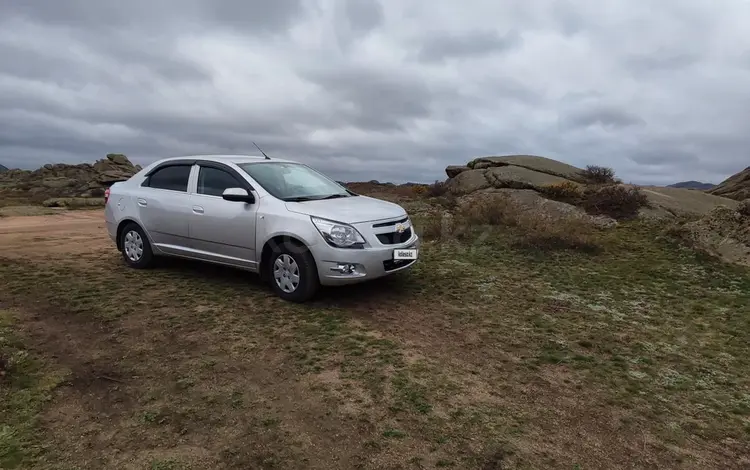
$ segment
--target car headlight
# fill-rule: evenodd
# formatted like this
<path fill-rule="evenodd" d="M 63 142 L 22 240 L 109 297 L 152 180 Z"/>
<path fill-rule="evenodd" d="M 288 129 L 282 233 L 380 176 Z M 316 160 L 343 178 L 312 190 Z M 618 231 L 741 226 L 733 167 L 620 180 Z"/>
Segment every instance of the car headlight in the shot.
<path fill-rule="evenodd" d="M 345 224 L 315 217 L 310 217 L 313 223 L 326 241 L 331 245 L 342 248 L 360 248 L 364 245 L 365 241 L 359 232 L 352 226 Z"/>

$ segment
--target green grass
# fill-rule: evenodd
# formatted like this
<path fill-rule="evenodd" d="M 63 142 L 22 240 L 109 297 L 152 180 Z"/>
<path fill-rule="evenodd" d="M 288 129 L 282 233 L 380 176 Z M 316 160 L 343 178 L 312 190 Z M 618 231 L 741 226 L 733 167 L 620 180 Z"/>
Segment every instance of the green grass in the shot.
<path fill-rule="evenodd" d="M 0 467 L 9 469 L 22 468 L 34 463 L 43 451 L 42 442 L 38 433 L 38 418 L 40 412 L 51 398 L 52 393 L 66 378 L 67 372 L 61 369 L 56 370 L 50 368 L 32 352 L 27 350 L 22 339 L 15 333 L 14 318 L 9 311 L 0 310 L 0 357 L 5 361 L 6 367 L 5 373 L 0 379 Z"/>
<path fill-rule="evenodd" d="M 413 273 L 369 285 L 326 292 L 310 305 L 287 304 L 274 297 L 249 274 L 177 261 L 146 272 L 126 269 L 117 258 L 95 255 L 76 264 L 64 258 L 30 261 L 3 259 L 0 272 L 9 304 L 27 315 L 40 315 L 84 346 L 79 355 L 110 370 L 120 382 L 107 383 L 100 398 L 112 401 L 110 425 L 118 431 L 110 444 L 123 446 L 149 468 L 259 467 L 284 468 L 307 461 L 334 468 L 376 468 L 379 464 L 411 462 L 426 468 L 617 468 L 626 460 L 643 467 L 728 467 L 750 447 L 750 377 L 750 273 L 681 248 L 646 223 L 625 223 L 616 229 L 596 234 L 599 251 L 521 249 L 514 242 L 524 235 L 513 228 L 496 228 L 460 242 L 426 243 Z M 13 400 L 33 389 L 32 406 L 5 408 L 11 424 L 3 424 L 2 448 L 31 462 L 40 452 L 38 415 L 50 407 L 49 392 L 60 380 L 36 359 L 24 368 L 27 382 L 16 384 Z M 153 461 L 148 442 L 208 450 L 199 456 L 189 453 Z M 52 356 L 64 344 L 35 343 L 35 348 Z M 118 456 L 103 453 L 99 464 L 116 466 Z M 96 413 L 79 418 L 92 423 Z"/>

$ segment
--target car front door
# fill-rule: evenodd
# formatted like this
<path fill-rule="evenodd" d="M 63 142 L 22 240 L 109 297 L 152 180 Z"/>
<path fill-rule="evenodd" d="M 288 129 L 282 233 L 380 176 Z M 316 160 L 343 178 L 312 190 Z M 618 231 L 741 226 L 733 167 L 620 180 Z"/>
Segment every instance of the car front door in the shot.
<path fill-rule="evenodd" d="M 225 165 L 199 162 L 197 181 L 194 192 L 190 193 L 190 233 L 192 246 L 195 250 L 195 256 L 211 261 L 254 269 L 257 268 L 255 248 L 256 232 L 256 217 L 259 201 L 250 203 L 223 200 L 222 195 L 227 188 L 243 188 L 252 194 L 252 187 L 232 168 Z"/>
<path fill-rule="evenodd" d="M 139 219 L 156 247 L 163 252 L 174 254 L 185 254 L 190 250 L 189 221 L 191 213 L 188 185 L 193 167 L 192 163 L 182 163 L 163 166 L 158 168 L 146 178 L 137 195 L 135 203 L 138 209 Z"/>

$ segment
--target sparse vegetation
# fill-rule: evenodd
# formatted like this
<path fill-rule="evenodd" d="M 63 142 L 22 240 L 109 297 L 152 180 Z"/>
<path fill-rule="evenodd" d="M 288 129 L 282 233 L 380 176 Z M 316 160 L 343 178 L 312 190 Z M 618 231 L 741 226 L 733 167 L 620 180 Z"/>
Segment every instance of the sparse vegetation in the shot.
<path fill-rule="evenodd" d="M 73 235 L 67 226 L 41 233 L 0 233 L 0 309 L 14 313 L 0 317 L 0 355 L 13 365 L 0 383 L 0 467 L 19 468 L 161 468 L 448 468 L 742 468 L 750 454 L 750 376 L 750 317 L 742 314 L 750 303 L 750 271 L 716 261 L 659 235 L 658 226 L 638 220 L 624 220 L 612 230 L 596 230 L 579 218 L 550 219 L 493 194 L 492 203 L 466 202 L 449 195 L 416 198 L 412 188 L 390 188 L 392 199 L 404 201 L 424 242 L 414 272 L 359 286 L 325 291 L 310 305 L 288 304 L 271 295 L 253 275 L 227 268 L 170 260 L 147 272 L 126 269 L 101 228 L 101 218 L 82 212 L 65 215 L 80 218 Z M 60 245 L 67 238 L 88 242 Z M 387 185 L 369 186 L 385 193 Z M 91 216 L 90 228 L 79 222 Z"/>
<path fill-rule="evenodd" d="M 427 187 L 426 193 L 428 197 L 439 197 L 444 195 L 448 192 L 448 188 L 446 183 L 441 181 L 436 181 Z"/>
<path fill-rule="evenodd" d="M 615 184 L 620 182 L 615 177 L 615 173 L 612 168 L 593 165 L 588 165 L 585 169 L 581 171 L 581 175 L 584 180 L 590 184 Z"/>
<path fill-rule="evenodd" d="M 541 250 L 564 249 L 577 249 L 587 251 L 596 251 L 595 228 L 582 218 L 573 216 L 561 218 L 552 218 L 542 213 L 529 212 L 518 206 L 511 198 L 495 195 L 491 200 L 483 199 L 472 200 L 462 205 L 448 216 L 430 218 L 425 224 L 422 235 L 429 240 L 448 240 L 452 238 L 467 239 L 474 237 L 479 232 L 495 227 L 505 227 L 513 230 L 519 236 L 515 246 Z"/>
<path fill-rule="evenodd" d="M 564 181 L 564 182 L 542 186 L 538 189 L 540 193 L 551 199 L 573 204 L 579 204 L 583 196 L 583 188 L 577 183 L 570 181 Z"/>
<path fill-rule="evenodd" d="M 636 186 L 612 185 L 605 185 L 607 186 L 588 188 L 585 190 L 581 205 L 590 213 L 610 216 L 616 219 L 625 219 L 632 218 L 637 216 L 641 208 L 648 207 L 649 204 L 647 196 Z"/>

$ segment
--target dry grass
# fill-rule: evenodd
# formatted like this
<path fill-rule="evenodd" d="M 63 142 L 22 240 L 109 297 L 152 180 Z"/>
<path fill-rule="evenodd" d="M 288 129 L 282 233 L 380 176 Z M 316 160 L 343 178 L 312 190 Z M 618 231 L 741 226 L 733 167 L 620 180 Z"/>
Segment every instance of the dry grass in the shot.
<path fill-rule="evenodd" d="M 541 194 L 551 199 L 574 204 L 580 203 L 584 193 L 581 185 L 571 181 L 564 181 L 564 182 L 546 185 L 543 186 L 538 189 Z"/>
<path fill-rule="evenodd" d="M 540 250 L 573 249 L 594 252 L 597 248 L 595 228 L 584 219 L 575 216 L 554 218 L 540 212 L 531 212 L 517 205 L 510 197 L 496 195 L 490 199 L 472 200 L 460 206 L 447 216 L 432 217 L 424 226 L 423 235 L 427 240 L 448 240 L 452 238 L 467 239 L 474 237 L 477 233 L 492 227 L 506 227 L 519 236 L 515 246 Z"/>
<path fill-rule="evenodd" d="M 29 359 L 14 362 L 11 387 L 0 385 L 0 453 L 10 448 L 8 468 L 209 468 L 320 469 L 447 468 L 466 469 L 601 468 L 738 469 L 750 466 L 750 346 L 750 317 L 742 314 L 750 302 L 750 272 L 718 263 L 658 238 L 652 227 L 632 221 L 595 235 L 602 252 L 527 250 L 516 245 L 525 235 L 520 225 L 481 225 L 508 217 L 480 211 L 471 215 L 479 225 L 464 237 L 423 244 L 421 260 L 410 274 L 351 288 L 327 290 L 311 305 L 289 305 L 276 298 L 252 276 L 235 270 L 173 260 L 145 272 L 126 268 L 92 221 L 96 250 L 71 253 L 49 250 L 31 238 L 12 258 L 0 250 L 1 309 L 14 312 L 0 331 L 0 339 L 13 338 L 12 355 Z"/>

